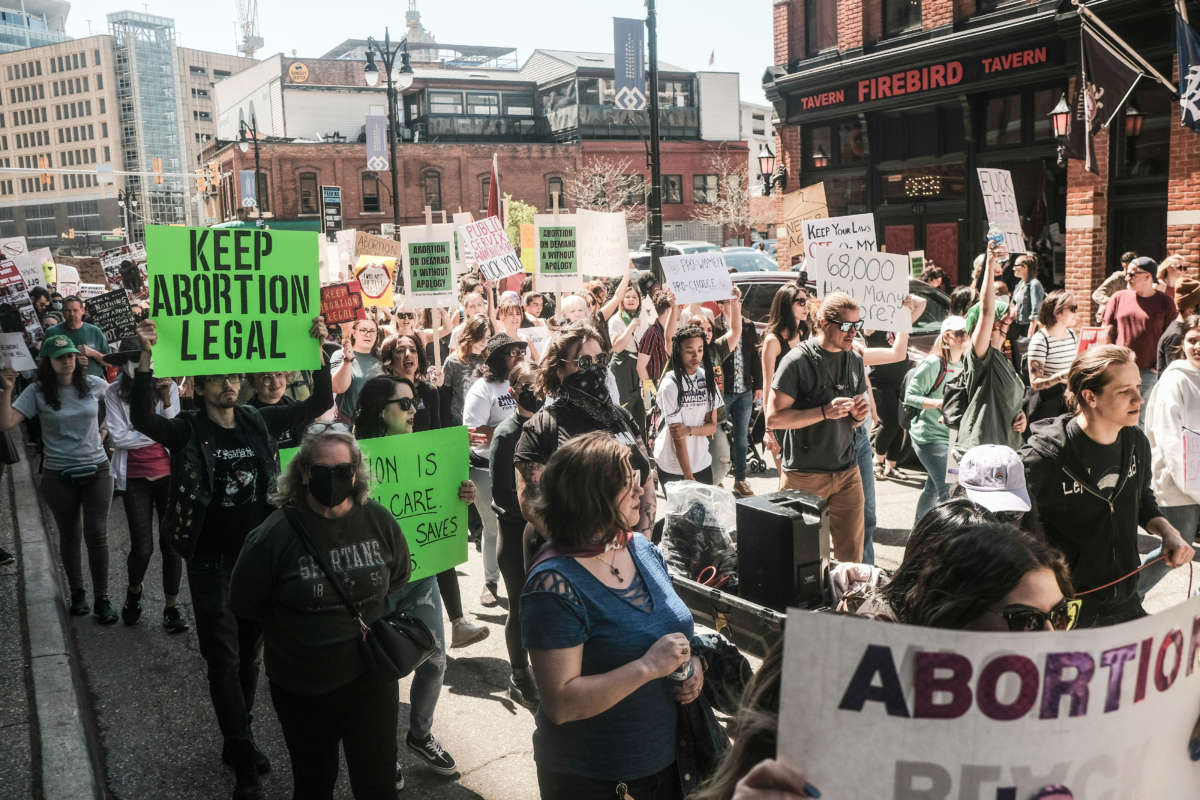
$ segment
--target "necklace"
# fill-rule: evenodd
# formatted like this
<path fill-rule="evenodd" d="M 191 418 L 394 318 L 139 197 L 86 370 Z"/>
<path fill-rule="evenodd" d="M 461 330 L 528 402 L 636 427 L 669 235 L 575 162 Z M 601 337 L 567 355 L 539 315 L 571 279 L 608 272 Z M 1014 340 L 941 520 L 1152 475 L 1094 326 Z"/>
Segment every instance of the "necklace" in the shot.
<path fill-rule="evenodd" d="M 608 568 L 611 573 L 620 583 L 624 583 L 624 579 L 619 570 L 615 565 L 615 560 L 616 556 L 614 551 L 613 561 L 605 561 L 600 555 L 594 556 L 599 560 Z"/>

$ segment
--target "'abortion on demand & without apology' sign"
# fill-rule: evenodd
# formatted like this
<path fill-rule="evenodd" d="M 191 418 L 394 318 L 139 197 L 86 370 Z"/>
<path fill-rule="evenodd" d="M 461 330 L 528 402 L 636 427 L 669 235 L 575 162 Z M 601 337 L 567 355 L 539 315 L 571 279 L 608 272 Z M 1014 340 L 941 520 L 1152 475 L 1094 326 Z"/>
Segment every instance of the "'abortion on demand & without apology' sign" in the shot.
<path fill-rule="evenodd" d="M 308 334 L 320 307 L 320 292 L 317 233 L 280 232 L 258 229 L 213 229 L 164 226 L 146 226 L 147 265 L 150 282 L 150 316 L 157 324 L 158 340 L 153 353 L 156 372 L 163 375 L 194 375 L 318 369 L 321 364 L 319 343 Z"/>

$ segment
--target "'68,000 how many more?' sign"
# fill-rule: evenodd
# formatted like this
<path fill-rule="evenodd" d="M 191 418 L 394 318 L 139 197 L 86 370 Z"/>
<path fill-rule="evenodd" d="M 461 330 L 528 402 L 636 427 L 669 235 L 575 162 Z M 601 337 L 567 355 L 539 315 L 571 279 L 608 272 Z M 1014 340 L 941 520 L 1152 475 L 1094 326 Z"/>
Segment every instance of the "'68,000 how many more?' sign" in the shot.
<path fill-rule="evenodd" d="M 193 375 L 318 369 L 321 363 L 319 343 L 308 334 L 321 309 L 317 234 L 309 232 L 280 232 L 258 229 L 212 229 L 149 225 L 146 230 L 147 264 L 150 282 L 150 316 L 157 324 L 158 340 L 153 353 L 156 372 L 163 375 Z"/>

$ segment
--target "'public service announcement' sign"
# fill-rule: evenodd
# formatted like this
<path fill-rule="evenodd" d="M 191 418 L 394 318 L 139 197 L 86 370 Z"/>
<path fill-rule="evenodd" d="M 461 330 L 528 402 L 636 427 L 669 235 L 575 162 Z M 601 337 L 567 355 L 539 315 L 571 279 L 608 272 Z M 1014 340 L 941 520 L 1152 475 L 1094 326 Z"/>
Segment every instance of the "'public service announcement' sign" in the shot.
<path fill-rule="evenodd" d="M 270 231 L 259 229 L 213 229 L 164 226 L 146 226 L 146 245 L 150 283 L 150 316 L 157 323 L 158 341 L 154 349 L 155 370 L 161 375 L 194 375 L 319 369 L 321 363 L 319 343 L 308 334 L 320 310 L 317 237 L 315 232 Z"/>

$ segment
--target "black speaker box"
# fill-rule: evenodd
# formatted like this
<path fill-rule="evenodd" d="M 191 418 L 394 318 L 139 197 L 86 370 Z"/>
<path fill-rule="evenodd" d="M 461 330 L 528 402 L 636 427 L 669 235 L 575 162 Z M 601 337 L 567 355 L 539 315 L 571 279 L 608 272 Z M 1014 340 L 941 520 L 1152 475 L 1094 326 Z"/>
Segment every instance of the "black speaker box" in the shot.
<path fill-rule="evenodd" d="M 829 559 L 829 526 L 825 499 L 797 489 L 777 492 L 738 499 L 736 510 L 738 561 L 738 595 L 750 601 L 779 611 L 822 601 L 824 578 Z"/>

